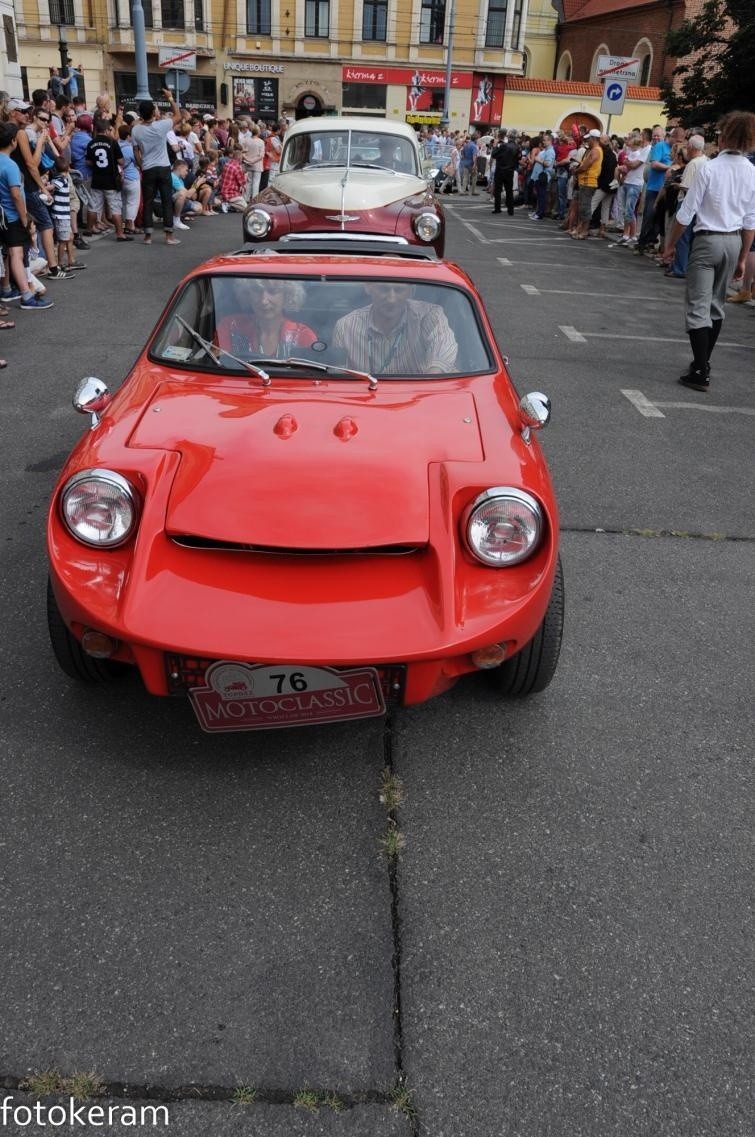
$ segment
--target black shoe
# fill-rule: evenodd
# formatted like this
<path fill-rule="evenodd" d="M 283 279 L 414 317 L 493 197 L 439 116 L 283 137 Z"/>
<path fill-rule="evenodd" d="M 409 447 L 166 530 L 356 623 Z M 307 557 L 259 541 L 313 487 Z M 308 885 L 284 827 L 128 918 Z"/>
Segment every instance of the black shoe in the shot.
<path fill-rule="evenodd" d="M 81 250 L 89 250 L 91 246 L 81 237 L 74 238 L 74 247 Z"/>
<path fill-rule="evenodd" d="M 678 382 L 682 385 L 691 389 L 702 392 L 707 392 L 709 388 L 710 365 L 704 371 L 691 364 L 688 371 L 679 377 Z"/>
<path fill-rule="evenodd" d="M 496 214 L 500 214 L 502 210 L 498 209 L 494 209 L 490 211 L 492 212 L 490 213 Z"/>

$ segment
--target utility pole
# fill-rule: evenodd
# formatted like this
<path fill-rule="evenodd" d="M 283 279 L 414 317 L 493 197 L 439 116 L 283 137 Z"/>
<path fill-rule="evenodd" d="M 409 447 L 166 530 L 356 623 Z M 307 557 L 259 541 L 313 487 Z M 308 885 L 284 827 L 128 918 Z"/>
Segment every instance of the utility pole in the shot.
<path fill-rule="evenodd" d="M 151 100 L 148 78 L 146 44 L 144 12 L 141 0 L 133 0 L 132 11 L 132 23 L 134 34 L 134 45 L 137 85 L 136 100 Z"/>
<path fill-rule="evenodd" d="M 449 114 L 452 73 L 452 64 L 453 42 L 455 15 L 455 0 L 450 0 L 449 24 L 444 97 L 444 103 L 441 121 L 441 127 L 448 128 L 450 120 L 450 112 Z"/>

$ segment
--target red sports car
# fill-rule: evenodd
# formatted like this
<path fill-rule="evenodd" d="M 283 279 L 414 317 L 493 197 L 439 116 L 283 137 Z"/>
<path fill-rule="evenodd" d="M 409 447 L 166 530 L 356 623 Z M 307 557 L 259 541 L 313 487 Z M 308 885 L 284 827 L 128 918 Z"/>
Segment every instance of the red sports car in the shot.
<path fill-rule="evenodd" d="M 460 269 L 429 254 L 387 252 L 380 246 L 326 250 L 319 241 L 315 249 L 297 246 L 217 257 L 192 271 L 176 290 L 151 340 L 114 397 L 97 379 L 82 380 L 74 403 L 92 422 L 63 469 L 49 511 L 49 626 L 53 649 L 64 672 L 80 680 L 101 681 L 135 665 L 152 694 L 188 695 L 204 730 L 243 730 L 378 715 L 391 703 L 413 704 L 444 691 L 462 674 L 485 669 L 503 694 L 528 694 L 546 687 L 557 665 L 563 617 L 563 584 L 558 552 L 558 515 L 549 475 L 533 431 L 549 418 L 548 400 L 538 392 L 518 399 L 474 285 Z"/>
<path fill-rule="evenodd" d="M 345 239 L 363 240 L 366 233 L 389 241 L 431 246 L 440 257 L 444 254 L 445 222 L 442 208 L 432 189 L 437 170 L 413 129 L 405 123 L 359 118 L 317 118 L 308 118 L 295 123 L 286 131 L 279 171 L 268 188 L 256 197 L 243 217 L 244 240 L 251 242 L 267 242 L 289 237 L 311 240 L 320 233 L 327 240 L 339 231 Z"/>

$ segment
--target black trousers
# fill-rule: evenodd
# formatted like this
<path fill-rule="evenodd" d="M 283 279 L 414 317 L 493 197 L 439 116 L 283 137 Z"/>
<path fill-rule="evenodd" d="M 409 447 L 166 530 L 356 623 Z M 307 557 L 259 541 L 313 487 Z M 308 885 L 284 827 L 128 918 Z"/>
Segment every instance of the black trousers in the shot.
<path fill-rule="evenodd" d="M 505 191 L 506 208 L 509 215 L 513 215 L 514 211 L 514 193 L 513 189 L 514 175 L 515 171 L 512 169 L 502 170 L 501 174 L 496 173 L 494 180 L 494 208 L 496 212 L 501 212 L 501 203 L 502 191 Z"/>
<path fill-rule="evenodd" d="M 153 233 L 153 209 L 155 194 L 159 189 L 163 220 L 163 225 L 166 233 L 171 233 L 173 229 L 173 206 L 172 199 L 173 193 L 170 166 L 148 168 L 142 172 L 143 220 L 144 235 Z"/>

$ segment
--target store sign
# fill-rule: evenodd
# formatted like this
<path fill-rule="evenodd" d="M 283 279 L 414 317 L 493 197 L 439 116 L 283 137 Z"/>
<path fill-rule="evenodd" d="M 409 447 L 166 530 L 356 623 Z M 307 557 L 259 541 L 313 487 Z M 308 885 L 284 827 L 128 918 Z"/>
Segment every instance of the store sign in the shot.
<path fill-rule="evenodd" d="M 501 121 L 504 91 L 505 77 L 501 75 L 493 75 L 485 73 L 474 73 L 474 85 L 472 91 L 470 110 L 470 123 L 478 125 L 499 125 Z"/>
<path fill-rule="evenodd" d="M 264 63 L 226 62 L 224 65 L 224 71 L 230 71 L 257 74 L 284 74 L 284 69 L 283 65 Z"/>
<path fill-rule="evenodd" d="M 352 83 L 376 83 L 417 87 L 424 89 L 445 88 L 446 76 L 444 70 L 429 70 L 401 68 L 371 67 L 348 65 L 342 68 L 342 81 Z M 473 78 L 472 73 L 454 72 L 451 77 L 451 88 L 471 89 Z"/>

